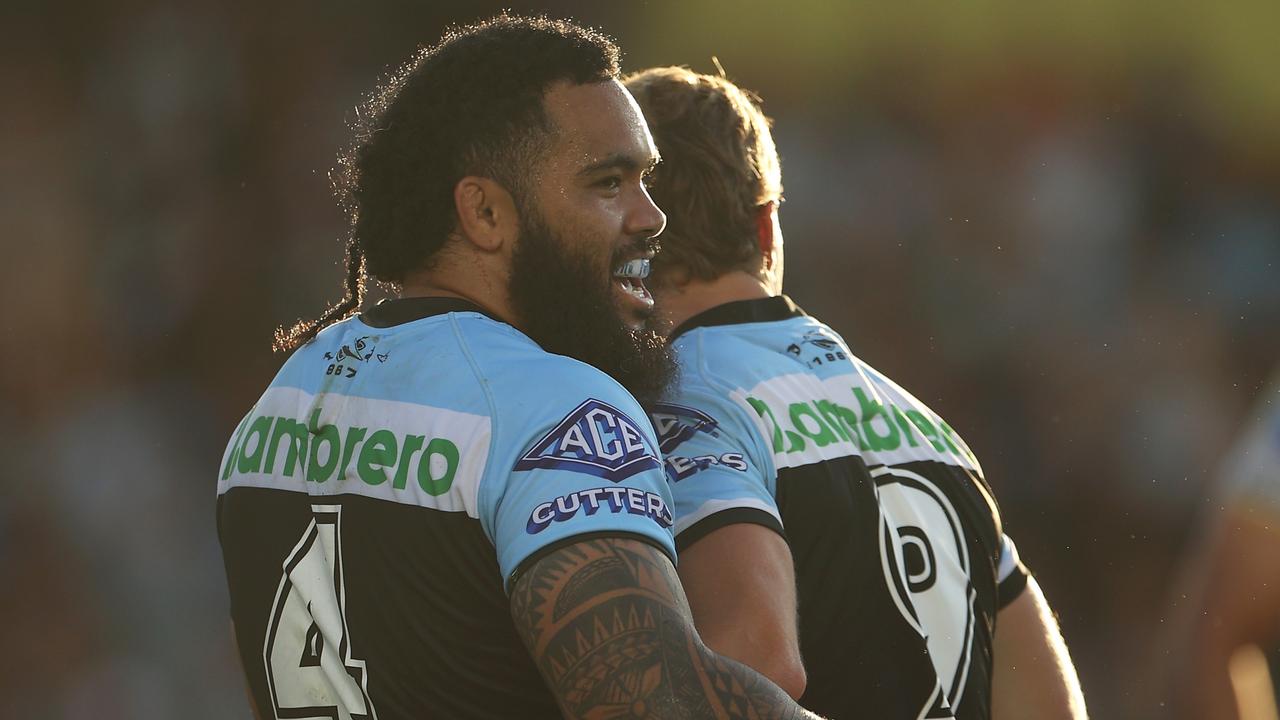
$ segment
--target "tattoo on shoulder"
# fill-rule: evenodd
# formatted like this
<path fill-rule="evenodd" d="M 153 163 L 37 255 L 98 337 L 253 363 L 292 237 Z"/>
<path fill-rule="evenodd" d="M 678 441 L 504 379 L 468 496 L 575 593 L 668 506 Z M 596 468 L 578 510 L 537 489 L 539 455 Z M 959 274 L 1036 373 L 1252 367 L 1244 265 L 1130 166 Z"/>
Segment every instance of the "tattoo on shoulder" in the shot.
<path fill-rule="evenodd" d="M 543 675 L 560 702 L 567 718 L 758 718 L 762 720 L 789 720 L 800 716 L 798 707 L 780 689 L 747 667 L 710 652 L 694 633 L 688 607 L 672 564 L 660 551 L 636 540 L 596 539 L 573 544 L 540 560 L 516 581 L 511 598 L 513 618 Z"/>

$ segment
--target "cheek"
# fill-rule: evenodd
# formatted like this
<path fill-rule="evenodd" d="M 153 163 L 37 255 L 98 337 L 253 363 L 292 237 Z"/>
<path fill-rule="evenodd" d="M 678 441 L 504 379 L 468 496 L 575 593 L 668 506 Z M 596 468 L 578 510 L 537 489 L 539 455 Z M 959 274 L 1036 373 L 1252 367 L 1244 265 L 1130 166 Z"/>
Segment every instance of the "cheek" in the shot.
<path fill-rule="evenodd" d="M 562 232 L 567 243 L 595 254 L 601 254 L 607 258 L 611 256 L 615 248 L 617 238 L 622 235 L 625 216 L 615 199 L 603 198 L 588 198 L 563 214 Z"/>

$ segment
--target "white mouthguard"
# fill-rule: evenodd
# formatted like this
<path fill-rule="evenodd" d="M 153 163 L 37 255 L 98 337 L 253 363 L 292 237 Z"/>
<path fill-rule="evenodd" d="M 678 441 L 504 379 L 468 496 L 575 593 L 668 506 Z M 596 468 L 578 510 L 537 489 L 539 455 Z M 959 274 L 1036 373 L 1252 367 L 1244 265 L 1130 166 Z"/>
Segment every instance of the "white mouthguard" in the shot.
<path fill-rule="evenodd" d="M 643 279 L 649 276 L 650 270 L 650 260 L 646 258 L 639 258 L 627 262 L 616 269 L 614 275 L 617 277 L 636 278 Z"/>

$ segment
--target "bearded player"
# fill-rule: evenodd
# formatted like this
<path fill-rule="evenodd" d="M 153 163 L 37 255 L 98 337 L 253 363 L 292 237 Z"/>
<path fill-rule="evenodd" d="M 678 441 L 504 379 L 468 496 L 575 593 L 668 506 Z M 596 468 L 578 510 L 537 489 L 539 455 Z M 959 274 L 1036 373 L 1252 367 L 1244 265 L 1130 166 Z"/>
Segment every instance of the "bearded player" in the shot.
<path fill-rule="evenodd" d="M 671 370 L 662 345 L 644 323 L 652 308 L 641 278 L 665 219 L 641 184 L 657 157 L 642 117 L 618 78 L 618 49 L 606 37 L 567 22 L 505 16 L 447 33 L 396 71 L 358 114 L 362 121 L 340 185 L 354 224 L 348 250 L 348 298 L 316 322 L 301 324 L 277 339 L 294 353 L 236 432 L 223 459 L 217 512 L 235 635 L 255 708 L 260 718 L 682 718 L 811 717 L 758 673 L 709 651 L 695 633 L 673 564 L 670 499 L 653 434 L 630 390 L 644 398 L 660 391 Z M 396 298 L 359 312 L 365 273 L 396 288 Z"/>
<path fill-rule="evenodd" d="M 651 410 L 673 489 L 680 572 L 699 630 L 711 647 L 761 670 L 810 709 L 832 717 L 1084 718 L 1084 706 L 1072 666 L 1042 594 L 1018 559 L 976 458 L 948 424 L 907 392 L 857 358 L 841 337 L 782 295 L 783 239 L 777 212 L 781 196 L 780 166 L 767 121 L 753 98 L 725 79 L 661 67 L 630 76 L 625 82 L 640 104 L 665 161 L 651 182 L 652 194 L 670 217 L 663 252 L 655 261 L 650 286 L 675 328 L 670 335 L 681 372 L 675 388 Z"/>

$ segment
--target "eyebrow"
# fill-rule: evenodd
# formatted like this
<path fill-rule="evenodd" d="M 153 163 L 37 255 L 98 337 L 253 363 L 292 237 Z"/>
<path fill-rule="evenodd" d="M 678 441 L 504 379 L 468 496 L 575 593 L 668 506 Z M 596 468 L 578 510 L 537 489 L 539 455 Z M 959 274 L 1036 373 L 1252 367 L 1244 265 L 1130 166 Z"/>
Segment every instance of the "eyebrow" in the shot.
<path fill-rule="evenodd" d="M 605 170 L 618 169 L 626 171 L 633 171 L 639 169 L 645 172 L 651 171 L 661 162 L 661 158 L 655 155 L 646 163 L 642 164 L 636 156 L 620 153 L 614 153 L 583 168 L 578 173 L 579 177 L 589 175 Z"/>

